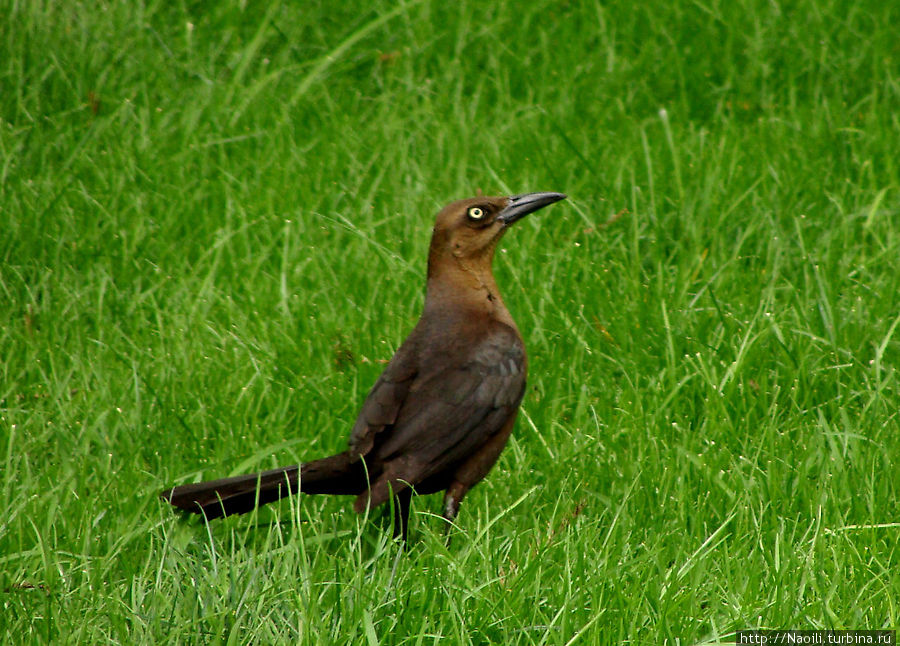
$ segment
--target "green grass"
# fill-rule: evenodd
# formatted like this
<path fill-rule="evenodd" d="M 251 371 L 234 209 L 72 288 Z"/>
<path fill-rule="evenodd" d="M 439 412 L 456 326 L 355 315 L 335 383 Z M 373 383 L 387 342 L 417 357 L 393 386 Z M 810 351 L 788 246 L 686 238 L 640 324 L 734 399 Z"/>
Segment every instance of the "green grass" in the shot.
<path fill-rule="evenodd" d="M 717 642 L 745 628 L 896 628 L 900 611 L 900 423 L 900 172 L 900 13 L 891 3 L 830 1 L 702 3 L 448 2 L 303 3 L 31 2 L 0 0 L 0 609 L 0 639 L 12 643 L 641 644 Z M 477 192 L 566 191 L 571 199 L 523 221 L 504 241 L 495 272 L 530 352 L 530 384 L 514 438 L 493 472 L 465 501 L 453 545 L 444 547 L 438 497 L 416 499 L 412 550 L 401 557 L 381 513 L 357 518 L 346 499 L 302 498 L 212 525 L 181 519 L 155 497 L 163 485 L 271 467 L 340 450 L 368 387 L 418 317 L 430 223 L 440 205 Z"/>

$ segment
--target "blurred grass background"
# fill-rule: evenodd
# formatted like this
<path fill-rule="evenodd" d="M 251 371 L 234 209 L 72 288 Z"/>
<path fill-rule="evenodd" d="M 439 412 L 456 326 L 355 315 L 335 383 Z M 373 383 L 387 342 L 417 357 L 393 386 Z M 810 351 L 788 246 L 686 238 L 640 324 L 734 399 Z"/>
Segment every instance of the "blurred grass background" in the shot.
<path fill-rule="evenodd" d="M 0 632 L 12 643 L 185 643 L 434 644 L 717 643 L 746 628 L 894 628 L 900 584 L 898 440 L 900 60 L 893 3 L 832 1 L 443 3 L 55 2 L 0 0 Z M 420 313 L 425 257 L 433 215 L 444 203 L 481 191 L 490 195 L 545 190 L 568 192 L 570 200 L 524 221 L 505 239 L 495 264 L 499 284 L 530 349 L 530 386 L 513 440 L 494 471 L 466 500 L 453 546 L 444 547 L 437 498 L 416 499 L 413 550 L 402 558 L 383 530 L 385 518 L 356 518 L 347 501 L 306 497 L 210 526 L 180 519 L 155 498 L 163 485 L 278 466 L 342 449 L 362 398 Z"/>

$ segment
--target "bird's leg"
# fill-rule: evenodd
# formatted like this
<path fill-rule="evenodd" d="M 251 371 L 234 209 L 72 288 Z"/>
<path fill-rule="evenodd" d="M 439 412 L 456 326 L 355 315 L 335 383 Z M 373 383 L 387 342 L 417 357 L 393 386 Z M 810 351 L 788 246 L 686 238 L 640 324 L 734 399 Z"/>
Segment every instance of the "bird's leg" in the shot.
<path fill-rule="evenodd" d="M 411 504 L 412 488 L 406 487 L 394 496 L 394 518 L 393 535 L 394 539 L 400 538 L 403 544 L 406 545 L 408 533 L 408 522 Z"/>
<path fill-rule="evenodd" d="M 445 493 L 443 511 L 443 517 L 447 522 L 445 531 L 447 540 L 447 546 L 449 547 L 452 536 L 451 532 L 456 518 L 458 514 L 461 502 L 470 487 L 459 481 L 454 481 Z"/>

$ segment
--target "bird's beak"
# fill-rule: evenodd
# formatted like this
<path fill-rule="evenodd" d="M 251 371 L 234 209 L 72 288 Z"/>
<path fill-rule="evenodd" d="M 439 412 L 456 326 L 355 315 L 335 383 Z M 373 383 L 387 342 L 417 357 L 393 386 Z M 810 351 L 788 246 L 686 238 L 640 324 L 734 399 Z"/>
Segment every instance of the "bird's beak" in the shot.
<path fill-rule="evenodd" d="M 513 223 L 527 215 L 551 204 L 566 198 L 566 194 L 551 192 L 538 192 L 515 195 L 509 197 L 507 206 L 498 214 L 497 219 L 507 226 Z"/>

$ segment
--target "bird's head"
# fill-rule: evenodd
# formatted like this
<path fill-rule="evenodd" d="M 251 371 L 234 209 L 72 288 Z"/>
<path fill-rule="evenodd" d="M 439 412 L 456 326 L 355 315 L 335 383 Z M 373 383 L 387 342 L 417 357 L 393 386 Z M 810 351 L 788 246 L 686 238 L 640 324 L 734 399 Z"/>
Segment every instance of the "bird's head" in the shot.
<path fill-rule="evenodd" d="M 563 193 L 539 192 L 510 196 L 476 197 L 454 202 L 445 207 L 437 216 L 431 244 L 432 259 L 454 257 L 462 261 L 490 263 L 497 242 L 510 225 L 529 214 L 566 197 Z"/>

